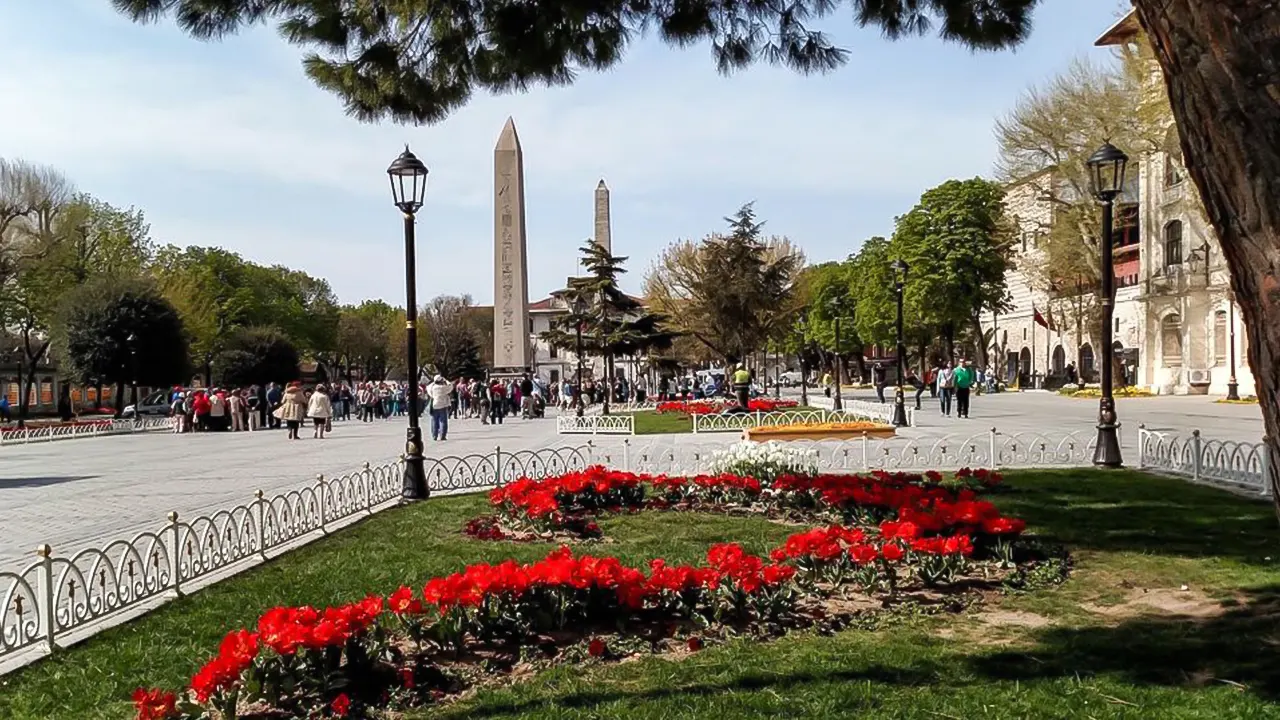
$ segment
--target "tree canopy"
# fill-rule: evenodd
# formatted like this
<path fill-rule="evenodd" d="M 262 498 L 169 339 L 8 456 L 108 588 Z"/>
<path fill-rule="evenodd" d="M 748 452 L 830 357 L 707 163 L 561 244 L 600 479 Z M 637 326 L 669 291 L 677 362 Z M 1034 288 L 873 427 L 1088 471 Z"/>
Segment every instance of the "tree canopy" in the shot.
<path fill-rule="evenodd" d="M 419 124 L 440 122 L 478 91 L 501 93 L 572 83 L 580 70 L 603 71 L 621 62 L 629 45 L 648 30 L 676 48 L 709 41 L 717 68 L 726 74 L 761 61 L 807 73 L 826 72 L 844 65 L 849 54 L 807 24 L 829 16 L 846 3 L 828 0 L 800 0 L 779 4 L 700 0 L 656 4 L 647 0 L 538 0 L 533 2 L 426 0 L 371 2 L 360 0 L 111 0 L 114 7 L 136 21 L 150 22 L 172 17 L 183 31 L 201 40 L 217 39 L 257 24 L 274 22 L 287 42 L 308 49 L 302 65 L 315 84 L 341 98 L 350 114 L 363 121 L 392 120 Z M 847 0 L 856 24 L 879 28 L 888 38 L 924 34 L 935 28 L 942 38 L 982 49 L 1006 48 L 1020 42 L 1030 30 L 1030 13 L 1037 0 L 915 0 L 911 1 Z"/>
<path fill-rule="evenodd" d="M 730 227 L 727 234 L 711 234 L 699 242 L 681 240 L 666 248 L 645 279 L 645 294 L 651 306 L 668 318 L 672 329 L 695 338 L 726 361 L 735 362 L 765 348 L 770 338 L 795 322 L 798 309 L 797 283 L 804 264 L 804 255 L 784 238 L 763 236 L 763 222 L 758 222 L 751 203 L 726 220 Z"/>
<path fill-rule="evenodd" d="M 217 366 L 217 382 L 222 385 L 236 387 L 272 383 L 285 383 L 297 379 L 299 374 L 299 355 L 296 349 L 280 331 L 269 327 L 251 327 L 239 329 L 229 334 L 223 351 L 219 356 Z"/>
<path fill-rule="evenodd" d="M 144 386 L 164 386 L 185 381 L 189 368 L 184 330 L 177 310 L 165 300 L 157 290 L 144 281 L 123 282 L 115 278 L 100 277 L 75 288 L 63 298 L 57 323 L 69 375 L 80 381 L 114 384 L 121 390 L 125 384 L 135 381 Z M 123 393 L 117 393 L 117 405 L 122 401 Z"/>

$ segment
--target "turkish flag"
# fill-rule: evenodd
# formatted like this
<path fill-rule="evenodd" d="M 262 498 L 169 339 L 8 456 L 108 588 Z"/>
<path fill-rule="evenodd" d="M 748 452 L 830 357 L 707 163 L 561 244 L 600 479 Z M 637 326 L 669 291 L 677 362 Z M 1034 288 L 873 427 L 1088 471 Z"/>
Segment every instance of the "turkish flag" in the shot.
<path fill-rule="evenodd" d="M 1037 309 L 1033 307 L 1034 318 L 1034 322 L 1050 330 L 1056 330 L 1051 320 L 1046 319 Z"/>

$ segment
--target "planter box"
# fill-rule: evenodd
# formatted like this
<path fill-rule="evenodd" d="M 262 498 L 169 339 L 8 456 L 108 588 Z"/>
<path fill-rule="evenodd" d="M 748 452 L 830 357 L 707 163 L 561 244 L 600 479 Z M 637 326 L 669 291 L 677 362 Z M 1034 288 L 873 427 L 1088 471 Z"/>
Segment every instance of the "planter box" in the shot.
<path fill-rule="evenodd" d="M 858 439 L 864 436 L 879 439 L 894 437 L 897 430 L 892 426 L 885 425 L 872 428 L 863 428 L 843 430 L 834 429 L 824 430 L 819 429 L 789 428 L 785 426 L 755 428 L 744 430 L 745 439 L 756 442 L 765 442 L 773 440 L 839 440 Z"/>

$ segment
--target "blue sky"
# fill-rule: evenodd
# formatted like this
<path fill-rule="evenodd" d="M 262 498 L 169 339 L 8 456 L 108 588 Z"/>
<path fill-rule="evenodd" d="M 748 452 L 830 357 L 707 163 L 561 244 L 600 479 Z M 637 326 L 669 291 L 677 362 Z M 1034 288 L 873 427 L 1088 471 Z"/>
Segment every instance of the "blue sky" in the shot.
<path fill-rule="evenodd" d="M 168 23 L 137 27 L 112 11 L 107 0 L 11 0 L 0 7 L 0 156 L 55 165 L 84 190 L 115 204 L 144 209 L 158 243 L 223 246 L 261 263 L 282 263 L 327 278 L 344 303 L 379 297 L 403 303 L 401 221 L 390 199 L 384 169 L 407 141 L 431 169 L 431 185 L 418 228 L 419 297 L 467 293 L 483 304 L 492 299 L 492 150 L 507 116 L 514 116 L 525 153 L 530 299 L 539 299 L 576 270 L 576 249 L 592 232 L 593 191 L 600 177 L 612 188 L 613 252 L 631 257 L 625 286 L 637 291 L 646 268 L 668 242 L 715 232 L 742 203 L 753 200 L 768 232 L 789 237 L 814 261 L 845 257 L 869 236 L 891 233 L 894 217 L 908 210 L 925 189 L 951 178 L 989 174 L 995 157 L 992 123 L 1030 86 L 1043 81 L 1078 55 L 1106 56 L 1091 43 L 1120 14 L 1118 0 L 1042 0 L 1031 39 L 1015 52 L 974 54 L 930 37 L 891 43 L 847 20 L 847 10 L 824 24 L 841 46 L 852 50 L 849 65 L 830 75 L 805 77 L 763 66 L 725 78 L 717 75 L 707 46 L 673 51 L 652 40 L 637 42 L 622 65 L 605 74 L 586 74 L 571 88 L 537 89 L 519 96 L 480 96 L 437 127 L 364 125 L 345 117 L 339 100 L 313 87 L 300 71 L 300 53 L 265 27 L 213 44 L 188 39 Z"/>

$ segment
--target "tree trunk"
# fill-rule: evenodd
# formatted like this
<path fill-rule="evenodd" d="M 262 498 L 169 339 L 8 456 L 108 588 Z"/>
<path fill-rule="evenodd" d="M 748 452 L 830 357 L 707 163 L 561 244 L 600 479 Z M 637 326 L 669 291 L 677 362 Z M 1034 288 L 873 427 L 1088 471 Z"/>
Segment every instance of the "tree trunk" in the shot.
<path fill-rule="evenodd" d="M 1136 13 L 1162 66 L 1188 172 L 1197 186 L 1231 272 L 1231 286 L 1242 312 L 1248 335 L 1248 361 L 1253 372 L 1265 425 L 1270 485 L 1277 514 L 1280 518 L 1280 277 L 1280 86 L 1275 78 L 1280 77 L 1280 18 L 1273 3 L 1254 0 L 1135 0 Z"/>
<path fill-rule="evenodd" d="M 984 369 L 989 367 L 989 355 L 986 345 L 984 333 L 979 315 L 975 314 L 972 318 L 973 328 L 977 342 L 975 342 L 978 367 Z"/>
<path fill-rule="evenodd" d="M 953 323 L 947 323 L 944 327 L 944 340 L 947 357 L 948 362 L 955 362 L 955 327 Z"/>
<path fill-rule="evenodd" d="M 118 379 L 115 386 L 115 396 L 114 401 L 115 411 L 114 416 L 117 420 L 123 416 L 125 392 L 124 393 L 125 384 L 123 379 Z"/>

